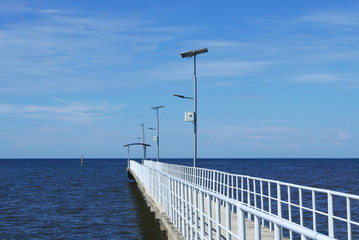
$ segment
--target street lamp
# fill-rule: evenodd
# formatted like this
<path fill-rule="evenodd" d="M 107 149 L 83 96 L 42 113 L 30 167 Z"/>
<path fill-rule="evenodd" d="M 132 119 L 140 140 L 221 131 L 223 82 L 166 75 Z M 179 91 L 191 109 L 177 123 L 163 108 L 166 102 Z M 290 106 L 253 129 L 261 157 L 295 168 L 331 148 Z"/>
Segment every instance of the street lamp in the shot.
<path fill-rule="evenodd" d="M 163 106 L 154 106 L 156 107 L 152 107 L 151 109 L 156 110 L 157 114 L 157 129 L 150 129 L 153 130 L 157 130 L 157 140 L 156 138 L 157 145 L 157 161 L 159 161 L 159 146 L 160 140 L 159 140 L 160 138 L 159 133 L 160 135 L 159 130 L 160 126 L 159 125 L 159 113 L 158 109 L 161 108 L 165 107 Z"/>
<path fill-rule="evenodd" d="M 181 95 L 174 95 L 181 98 L 193 99 L 194 101 L 193 123 L 194 125 L 194 151 L 193 166 L 196 167 L 197 155 L 197 84 L 196 65 L 196 55 L 208 52 L 208 48 L 204 48 L 202 49 L 194 50 L 180 53 L 181 57 L 184 58 L 189 58 L 193 57 L 194 59 L 194 78 L 193 76 L 194 82 L 194 96 L 193 98 L 185 97 Z"/>

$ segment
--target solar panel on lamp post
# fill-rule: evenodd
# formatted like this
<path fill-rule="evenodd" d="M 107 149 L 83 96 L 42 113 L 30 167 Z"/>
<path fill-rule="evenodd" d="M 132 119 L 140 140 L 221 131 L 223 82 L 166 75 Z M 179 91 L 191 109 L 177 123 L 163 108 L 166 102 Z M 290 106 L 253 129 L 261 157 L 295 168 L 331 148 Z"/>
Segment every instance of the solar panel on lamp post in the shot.
<path fill-rule="evenodd" d="M 189 58 L 193 57 L 194 59 L 194 77 L 193 75 L 194 83 L 194 96 L 193 98 L 185 97 L 181 95 L 174 95 L 181 98 L 186 98 L 195 100 L 194 101 L 194 122 L 193 120 L 194 128 L 194 149 L 193 166 L 196 167 L 197 157 L 197 84 L 196 65 L 196 57 L 198 54 L 202 54 L 208 52 L 208 49 L 206 48 L 202 48 L 204 49 L 200 49 L 184 52 L 180 53 L 181 57 L 184 58 Z"/>

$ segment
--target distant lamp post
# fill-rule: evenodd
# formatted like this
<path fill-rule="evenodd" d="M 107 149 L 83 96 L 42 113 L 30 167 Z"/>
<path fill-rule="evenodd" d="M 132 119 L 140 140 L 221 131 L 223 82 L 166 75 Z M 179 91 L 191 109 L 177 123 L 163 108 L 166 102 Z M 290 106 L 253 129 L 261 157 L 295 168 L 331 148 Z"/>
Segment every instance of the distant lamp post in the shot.
<path fill-rule="evenodd" d="M 194 132 L 194 149 L 193 166 L 196 167 L 197 155 L 197 84 L 196 65 L 196 55 L 208 52 L 208 48 L 204 48 L 202 49 L 194 50 L 180 53 L 181 57 L 184 58 L 189 58 L 193 57 L 194 59 L 194 78 L 193 76 L 194 82 L 194 96 L 193 98 L 187 97 L 180 95 L 175 94 L 174 96 L 176 96 L 185 99 L 193 99 L 194 101 L 194 111 L 192 116 L 188 116 L 189 118 L 185 121 L 189 120 L 188 121 L 193 118 Z"/>
<path fill-rule="evenodd" d="M 152 128 L 148 128 L 152 130 L 157 130 L 156 143 L 157 141 L 157 161 L 159 161 L 160 152 L 159 148 L 160 150 L 160 132 L 159 117 L 159 113 L 158 109 L 165 107 L 163 106 L 157 106 L 150 108 L 154 110 L 155 110 L 157 115 L 157 127 L 156 129 Z"/>
<path fill-rule="evenodd" d="M 146 123 L 142 123 L 138 125 L 141 126 L 142 126 L 142 137 L 144 153 L 144 160 L 146 160 L 146 153 L 145 138 L 145 132 L 144 127 Z M 141 139 L 140 137 L 137 138 Z"/>
<path fill-rule="evenodd" d="M 141 126 L 142 126 L 142 137 L 143 138 L 139 137 L 138 138 L 143 140 L 143 143 L 145 143 L 145 132 L 144 127 L 146 123 L 142 123 L 138 125 Z"/>

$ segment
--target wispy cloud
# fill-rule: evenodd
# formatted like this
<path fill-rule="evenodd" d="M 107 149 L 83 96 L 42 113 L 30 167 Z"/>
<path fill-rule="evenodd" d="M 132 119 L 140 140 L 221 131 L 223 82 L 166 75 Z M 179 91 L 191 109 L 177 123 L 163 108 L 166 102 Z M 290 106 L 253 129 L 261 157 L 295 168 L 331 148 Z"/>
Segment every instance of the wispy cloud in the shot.
<path fill-rule="evenodd" d="M 104 102 L 97 104 L 88 104 L 72 102 L 63 102 L 61 106 L 31 105 L 16 105 L 6 104 L 0 105 L 0 113 L 6 115 L 20 115 L 23 117 L 27 117 L 41 119 L 54 119 L 62 121 L 85 121 L 97 118 L 105 117 L 108 115 L 123 109 L 126 106 L 122 104 L 111 104 Z"/>
<path fill-rule="evenodd" d="M 62 85 L 56 88 L 61 91 L 70 91 L 82 89 L 73 87 L 83 84 L 85 88 L 98 89 L 103 78 L 107 79 L 107 87 L 116 87 L 119 83 L 123 86 L 130 82 L 134 83 L 133 79 L 122 77 L 109 81 L 114 76 L 137 74 L 141 63 L 148 64 L 144 56 L 151 57 L 151 53 L 160 47 L 160 44 L 170 41 L 185 31 L 191 31 L 191 28 L 176 26 L 159 26 L 153 27 L 150 21 L 136 17 L 120 17 L 108 16 L 104 13 L 92 16 L 84 16 L 74 11 L 59 9 L 46 8 L 44 9 L 31 9 L 32 13 L 40 15 L 25 22 L 14 22 L 10 24 L 3 24 L 0 28 L 0 51 L 4 60 L 0 66 L 0 78 L 1 84 L 0 91 L 19 91 L 27 89 L 27 91 L 50 91 L 56 86 Z M 132 68 L 136 64 L 136 71 Z"/>
<path fill-rule="evenodd" d="M 351 139 L 351 135 L 344 131 L 335 129 L 329 130 L 319 129 L 315 131 L 311 130 L 292 127 L 270 126 L 253 127 L 233 126 L 223 126 L 221 127 L 202 130 L 207 137 L 211 141 L 215 140 L 220 141 L 224 140 L 228 142 L 248 141 L 254 144 L 264 144 L 268 146 L 282 144 L 293 144 L 297 146 L 306 146 L 310 144 L 320 145 L 324 144 L 329 145 L 336 144 L 340 142 L 344 143 Z"/>
<path fill-rule="evenodd" d="M 338 132 L 337 130 L 338 137 L 337 135 L 338 139 L 339 140 L 348 140 L 352 138 L 352 136 L 344 131 L 340 130 Z"/>
<path fill-rule="evenodd" d="M 310 14 L 299 17 L 298 20 L 301 21 L 316 23 L 329 25 L 334 26 L 347 26 L 358 27 L 359 25 L 359 13 L 356 11 L 350 11 L 330 10 L 324 10 L 316 12 Z"/>
<path fill-rule="evenodd" d="M 301 82 L 336 82 L 353 81 L 353 78 L 349 77 L 351 76 L 336 74 L 332 74 L 326 73 L 328 74 L 322 73 L 324 74 L 306 74 L 300 75 L 294 78 L 294 81 Z"/>

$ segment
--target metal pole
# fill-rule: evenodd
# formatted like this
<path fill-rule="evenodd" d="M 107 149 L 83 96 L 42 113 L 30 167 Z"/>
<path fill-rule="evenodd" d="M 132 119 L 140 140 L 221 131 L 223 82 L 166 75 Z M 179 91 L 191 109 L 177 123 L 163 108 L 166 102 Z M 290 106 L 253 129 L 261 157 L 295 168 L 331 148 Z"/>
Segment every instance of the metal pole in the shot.
<path fill-rule="evenodd" d="M 143 123 L 139 125 L 142 126 L 143 134 L 143 138 L 142 136 L 143 142 L 143 144 L 145 144 L 145 134 L 144 125 L 147 123 Z M 144 160 L 146 160 L 146 149 L 145 145 L 143 145 L 144 156 Z"/>
<path fill-rule="evenodd" d="M 193 166 L 196 167 L 197 155 L 197 118 L 198 120 L 197 113 L 197 85 L 196 66 L 196 57 L 199 53 L 200 54 L 208 52 L 208 49 L 206 48 L 202 48 L 204 49 L 200 49 L 184 52 L 181 53 L 182 58 L 189 58 L 193 57 L 194 59 L 194 98 L 193 96 L 194 104 L 194 122 L 193 120 L 194 128 L 194 149 Z M 174 95 L 183 98 L 190 98 L 179 95 Z"/>
<path fill-rule="evenodd" d="M 158 108 L 156 108 L 157 114 L 157 163 L 159 160 L 159 117 Z"/>
<path fill-rule="evenodd" d="M 160 142 L 159 138 L 160 140 L 160 135 L 159 128 L 160 130 L 159 119 L 159 108 L 163 108 L 165 106 L 155 106 L 157 107 L 153 107 L 150 109 L 156 110 L 157 116 L 157 129 L 152 128 L 148 128 L 152 130 L 157 130 L 157 141 L 156 139 L 157 145 L 157 161 L 159 161 L 159 154 L 160 156 L 159 151 L 160 153 L 159 148 Z"/>
<path fill-rule="evenodd" d="M 194 127 L 194 154 L 193 163 L 193 167 L 196 167 L 197 155 L 197 84 L 196 67 L 196 54 L 192 57 L 194 57 L 194 123 L 193 121 Z"/>
<path fill-rule="evenodd" d="M 143 143 L 145 143 L 145 134 L 144 125 L 146 124 L 142 123 L 144 124 L 141 124 L 143 129 Z"/>

